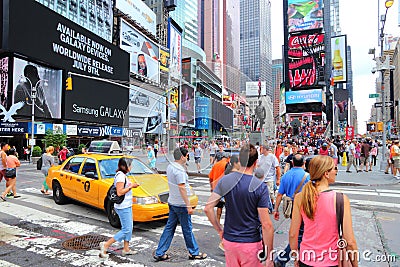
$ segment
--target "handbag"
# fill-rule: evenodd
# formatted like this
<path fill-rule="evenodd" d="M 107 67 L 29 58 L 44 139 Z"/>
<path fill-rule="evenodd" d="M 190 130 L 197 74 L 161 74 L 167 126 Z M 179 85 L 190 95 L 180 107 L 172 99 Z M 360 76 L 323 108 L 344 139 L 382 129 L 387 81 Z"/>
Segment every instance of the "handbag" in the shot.
<path fill-rule="evenodd" d="M 117 189 L 115 185 L 113 184 L 108 192 L 108 198 L 111 202 L 116 204 L 120 204 L 124 201 L 125 195 L 118 196 L 117 191 Z M 125 178 L 124 189 L 126 185 L 126 176 Z"/>
<path fill-rule="evenodd" d="M 287 195 L 283 196 L 282 201 L 283 199 L 283 213 L 285 218 L 291 218 L 292 214 L 293 206 L 293 200 L 295 196 L 298 192 L 303 184 L 308 174 L 306 172 L 302 180 L 297 187 L 293 195 L 293 199 Z"/>
<path fill-rule="evenodd" d="M 16 176 L 16 168 L 7 168 L 5 171 L 5 177 L 8 178 L 15 178 Z"/>
<path fill-rule="evenodd" d="M 352 264 L 350 260 L 349 255 L 347 251 L 347 243 L 345 239 L 343 239 L 343 222 L 344 206 L 343 193 L 340 193 L 336 192 L 336 214 L 338 230 L 339 237 L 338 242 L 338 267 L 352 267 Z"/>

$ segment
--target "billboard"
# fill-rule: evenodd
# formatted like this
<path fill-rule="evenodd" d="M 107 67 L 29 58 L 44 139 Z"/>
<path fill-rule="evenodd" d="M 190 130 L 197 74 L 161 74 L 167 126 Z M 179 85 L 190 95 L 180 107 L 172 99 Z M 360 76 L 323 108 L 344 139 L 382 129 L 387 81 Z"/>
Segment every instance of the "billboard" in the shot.
<path fill-rule="evenodd" d="M 66 120 L 87 122 L 122 126 L 126 115 L 128 104 L 129 89 L 123 86 L 113 83 L 106 82 L 99 80 L 73 75 L 73 90 L 65 90 L 65 103 L 64 108 Z"/>
<path fill-rule="evenodd" d="M 195 98 L 195 90 L 191 85 L 185 84 L 183 83 L 181 87 L 179 106 L 180 108 L 180 124 L 191 126 L 194 126 L 195 122 L 195 109 L 194 111 L 195 105 L 194 106 Z"/>
<path fill-rule="evenodd" d="M 282 83 L 280 85 L 280 91 L 279 108 L 279 115 L 281 116 L 285 114 L 286 112 L 285 94 L 285 85 L 286 84 Z"/>
<path fill-rule="evenodd" d="M 9 73 L 8 75 L 9 62 L 9 58 L 7 57 L 0 59 L 0 105 L 1 105 L 6 108 L 8 96 L 8 81 Z"/>
<path fill-rule="evenodd" d="M 307 0 L 288 0 L 288 8 L 287 12 L 288 16 L 288 29 L 289 33 L 292 32 L 323 28 L 324 21 L 323 20 L 323 0 L 315 0 L 311 1 Z"/>
<path fill-rule="evenodd" d="M 347 36 L 346 35 L 342 35 L 340 36 L 336 36 L 331 38 L 331 46 L 332 68 L 332 76 L 335 83 L 347 82 L 347 40 Z"/>
<path fill-rule="evenodd" d="M 288 91 L 286 93 L 285 101 L 286 105 L 292 104 L 311 103 L 322 102 L 322 98 L 323 90 L 321 89 L 311 89 L 309 90 Z"/>
<path fill-rule="evenodd" d="M 9 110 L 17 108 L 14 115 L 30 117 L 32 113 L 32 105 L 35 104 L 35 117 L 51 119 L 61 119 L 61 113 L 62 87 L 63 84 L 62 77 L 62 71 L 53 69 L 18 58 L 14 58 L 13 77 L 13 90 L 12 105 Z M 36 99 L 33 103 L 31 98 L 32 88 L 36 88 Z M 22 106 L 18 108 L 18 103 L 22 103 Z"/>
<path fill-rule="evenodd" d="M 139 130 L 144 133 L 151 133 L 162 134 L 163 132 L 162 128 L 163 124 L 166 120 L 165 113 L 166 115 L 166 100 L 165 96 L 159 95 L 139 87 L 131 85 L 131 87 L 129 90 L 129 128 Z"/>
<path fill-rule="evenodd" d="M 38 2 L 70 20 L 87 29 L 111 43 L 112 41 L 113 13 L 113 5 L 112 0 L 94 1 L 96 0 L 78 0 L 63 1 L 35 0 Z"/>
<path fill-rule="evenodd" d="M 197 129 L 209 129 L 210 125 L 209 120 L 209 115 L 211 112 L 210 98 L 206 97 L 196 97 L 196 107 L 195 114 L 196 112 L 195 127 Z"/>
<path fill-rule="evenodd" d="M 34 1 L 18 0 L 9 1 L 8 8 L 2 11 L 9 17 L 8 24 L 3 24 L 3 33 L 11 33 L 3 39 L 2 49 L 6 51 L 13 52 L 26 56 L 30 58 L 39 60 L 54 67 L 86 75 L 95 76 L 108 79 L 124 81 L 129 81 L 129 56 L 125 51 L 101 38 L 75 23 L 65 18 L 42 5 Z"/>
<path fill-rule="evenodd" d="M 135 20 L 138 24 L 151 33 L 156 37 L 156 26 L 157 25 L 156 18 L 156 14 L 141 0 L 137 1 L 127 0 L 115 0 L 115 7 Z"/>
<path fill-rule="evenodd" d="M 160 47 L 160 54 L 159 58 L 160 64 L 160 71 L 166 73 L 170 72 L 169 71 L 169 67 L 170 55 L 169 49 L 165 47 L 161 46 Z"/>
<path fill-rule="evenodd" d="M 182 76 L 183 80 L 184 80 L 189 83 L 192 83 L 192 68 L 191 58 L 186 58 L 182 60 Z"/>
<path fill-rule="evenodd" d="M 324 34 L 316 32 L 312 33 L 305 33 L 293 34 L 289 36 L 288 47 L 288 73 L 290 85 L 290 88 L 301 88 L 314 87 L 324 82 L 324 65 L 325 55 Z"/>
<path fill-rule="evenodd" d="M 178 123 L 179 121 L 179 113 L 178 115 L 179 109 L 179 92 L 177 88 L 173 88 L 175 89 L 171 89 L 169 93 L 169 102 L 168 107 L 169 117 L 169 121 L 172 123 Z"/>
<path fill-rule="evenodd" d="M 246 96 L 259 96 L 259 82 L 246 82 Z M 266 95 L 266 83 L 267 82 L 263 81 L 261 83 L 261 94 L 262 96 Z"/>
<path fill-rule="evenodd" d="M 123 50 L 127 51 L 130 55 L 130 71 L 132 72 L 148 78 L 159 83 L 159 49 L 158 45 L 143 35 L 133 27 L 131 26 L 125 21 L 121 18 L 120 42 L 120 46 Z"/>
<path fill-rule="evenodd" d="M 170 50 L 170 74 L 171 76 L 176 78 L 180 78 L 181 74 L 182 62 L 182 35 L 180 31 L 175 27 L 173 25 L 171 21 L 171 18 L 169 18 L 168 29 L 168 47 Z"/>

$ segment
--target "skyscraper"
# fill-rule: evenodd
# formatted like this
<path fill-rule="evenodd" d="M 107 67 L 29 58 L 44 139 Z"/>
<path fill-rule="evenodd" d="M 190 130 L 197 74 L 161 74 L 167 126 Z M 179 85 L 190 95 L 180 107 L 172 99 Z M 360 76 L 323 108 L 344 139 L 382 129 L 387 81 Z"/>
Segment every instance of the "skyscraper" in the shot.
<path fill-rule="evenodd" d="M 283 81 L 283 68 L 282 59 L 276 59 L 272 61 L 272 88 L 274 92 L 274 98 L 272 99 L 273 103 L 273 114 L 274 120 L 276 123 L 278 116 L 279 118 L 280 104 L 280 96 L 281 90 L 280 86 Z"/>
<path fill-rule="evenodd" d="M 272 86 L 272 63 L 271 40 L 271 4 L 269 0 L 240 0 L 240 70 L 252 81 L 266 81 L 267 85 L 267 94 L 272 100 L 274 92 Z M 246 79 L 242 79 L 241 84 L 241 90 L 245 91 L 245 85 Z"/>

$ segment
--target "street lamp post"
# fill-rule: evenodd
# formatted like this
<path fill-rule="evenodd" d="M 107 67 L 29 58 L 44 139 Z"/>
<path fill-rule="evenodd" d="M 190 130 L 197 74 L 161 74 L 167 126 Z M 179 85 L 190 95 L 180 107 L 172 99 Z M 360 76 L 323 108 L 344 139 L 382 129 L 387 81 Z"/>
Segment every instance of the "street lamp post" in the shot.
<path fill-rule="evenodd" d="M 384 47 L 383 49 L 384 41 L 384 30 L 386 21 L 386 17 L 388 9 L 393 5 L 394 1 L 392 0 L 386 0 L 385 3 L 386 10 L 384 15 L 381 16 L 382 28 L 381 26 L 379 38 L 380 36 L 380 44 L 381 48 L 380 55 L 380 60 L 379 60 L 381 64 L 377 64 L 377 70 L 381 72 L 381 84 L 382 106 L 382 114 L 383 130 L 382 134 L 383 134 L 382 140 L 383 144 L 382 149 L 382 153 L 381 157 L 382 159 L 380 163 L 380 169 L 382 172 L 385 168 L 386 163 L 385 159 L 386 143 L 386 118 L 385 90 L 384 82 L 385 77 L 384 76 L 385 72 L 388 68 L 388 66 L 382 66 L 383 58 L 385 57 L 384 54 Z M 385 62 L 389 62 L 387 61 L 385 60 Z"/>
<path fill-rule="evenodd" d="M 31 145 L 30 154 L 30 161 L 32 158 L 34 142 L 34 131 L 35 113 L 35 103 L 37 90 L 37 86 L 42 82 L 47 82 L 47 80 L 41 79 L 36 82 L 35 86 L 33 86 L 31 81 L 29 78 L 25 77 L 24 77 L 29 83 L 31 87 L 31 101 L 32 109 L 31 118 L 32 122 L 31 129 L 31 138 L 29 142 L 30 147 Z"/>

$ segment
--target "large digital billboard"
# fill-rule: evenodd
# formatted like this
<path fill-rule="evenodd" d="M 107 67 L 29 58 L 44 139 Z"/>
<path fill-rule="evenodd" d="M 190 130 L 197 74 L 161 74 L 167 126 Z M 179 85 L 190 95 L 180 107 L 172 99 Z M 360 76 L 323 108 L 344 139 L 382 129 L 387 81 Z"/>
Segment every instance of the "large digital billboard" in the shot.
<path fill-rule="evenodd" d="M 128 105 L 129 89 L 123 86 L 117 84 L 89 78 L 83 77 L 76 75 L 72 75 L 73 83 L 73 89 L 65 91 L 65 120 L 89 122 L 100 124 L 104 124 L 122 126 L 127 112 Z"/>
<path fill-rule="evenodd" d="M 331 47 L 332 67 L 332 76 L 335 83 L 347 82 L 347 46 L 346 35 L 342 35 L 340 36 L 336 36 L 331 38 Z"/>
<path fill-rule="evenodd" d="M 210 125 L 209 114 L 211 114 L 211 103 L 210 98 L 206 97 L 196 97 L 196 110 L 195 128 L 198 129 L 209 129 Z"/>
<path fill-rule="evenodd" d="M 324 21 L 323 20 L 323 0 L 288 0 L 288 8 L 287 12 L 288 18 L 288 32 L 304 31 L 306 30 L 323 28 Z"/>
<path fill-rule="evenodd" d="M 128 15 L 132 18 L 141 26 L 148 31 L 154 35 L 156 35 L 156 25 L 157 27 L 156 15 L 143 1 L 139 0 L 140 1 L 124 0 L 115 0 L 115 5 L 117 9 Z"/>
<path fill-rule="evenodd" d="M 125 20 L 121 19 L 120 42 L 120 46 L 123 50 L 127 51 L 130 55 L 130 71 L 132 72 L 148 78 L 159 83 L 159 49 L 158 45 L 143 35 L 133 27 L 128 24 Z"/>
<path fill-rule="evenodd" d="M 194 126 L 195 122 L 195 104 L 194 106 L 195 98 L 195 90 L 192 86 L 185 83 L 183 83 L 181 87 L 179 106 L 180 108 L 180 124 L 191 126 Z"/>
<path fill-rule="evenodd" d="M 176 88 L 169 90 L 169 100 L 168 104 L 169 120 L 172 123 L 178 123 L 179 121 L 179 92 L 177 88 Z"/>
<path fill-rule="evenodd" d="M 322 102 L 322 96 L 323 92 L 322 89 L 311 89 L 307 90 L 289 91 L 286 92 L 286 94 L 285 101 L 286 105 L 292 104 L 311 103 L 315 103 Z"/>
<path fill-rule="evenodd" d="M 0 59 L 0 105 L 1 105 L 6 108 L 8 96 L 8 81 L 9 73 L 8 75 L 9 62 L 9 58 L 7 57 Z"/>
<path fill-rule="evenodd" d="M 180 78 L 181 74 L 182 64 L 182 35 L 180 31 L 175 27 L 171 21 L 171 17 L 169 20 L 168 29 L 168 47 L 170 50 L 170 75 L 176 78 Z"/>
<path fill-rule="evenodd" d="M 32 114 L 32 105 L 35 105 L 35 117 L 51 119 L 51 118 L 60 119 L 61 117 L 62 81 L 62 71 L 53 69 L 31 62 L 17 58 L 14 58 L 13 77 L 13 93 L 11 110 L 15 104 L 16 108 L 20 102 L 22 106 L 17 109 L 15 115 L 30 117 Z M 32 101 L 31 97 L 32 93 L 32 88 L 36 88 L 36 100 Z"/>
<path fill-rule="evenodd" d="M 312 33 L 308 33 L 290 34 L 288 42 L 288 73 L 290 85 L 290 88 L 305 88 L 318 86 L 318 84 L 324 82 L 324 65 L 325 55 L 324 34 L 316 32 Z"/>
<path fill-rule="evenodd" d="M 170 54 L 169 49 L 165 47 L 161 46 L 160 47 L 160 61 L 160 71 L 164 73 L 168 73 L 169 72 L 169 68 Z"/>
<path fill-rule="evenodd" d="M 121 49 L 66 18 L 60 15 L 39 3 L 32 0 L 28 1 L 24 0 L 14 0 L 8 2 L 9 4 L 2 12 L 8 16 L 8 24 L 3 24 L 3 34 L 10 33 L 3 39 L 2 48 L 5 51 L 14 52 L 57 68 L 86 75 L 121 81 L 129 81 L 129 55 Z"/>
<path fill-rule="evenodd" d="M 56 12 L 66 18 L 76 23 L 92 32 L 110 42 L 112 42 L 113 12 L 113 0 L 78 0 L 68 0 L 70 1 L 63 0 L 59 1 L 55 0 L 35 0 L 38 2 Z"/>
<path fill-rule="evenodd" d="M 166 112 L 166 97 L 161 95 L 156 94 L 142 88 L 135 86 L 131 85 L 129 92 L 129 128 L 139 130 L 144 133 L 148 133 L 163 134 L 163 124 L 166 120 L 165 116 Z"/>

